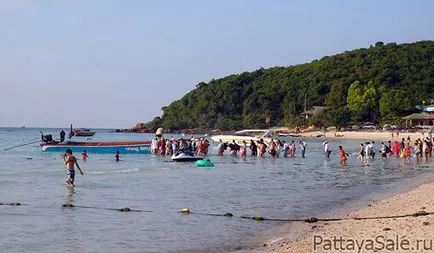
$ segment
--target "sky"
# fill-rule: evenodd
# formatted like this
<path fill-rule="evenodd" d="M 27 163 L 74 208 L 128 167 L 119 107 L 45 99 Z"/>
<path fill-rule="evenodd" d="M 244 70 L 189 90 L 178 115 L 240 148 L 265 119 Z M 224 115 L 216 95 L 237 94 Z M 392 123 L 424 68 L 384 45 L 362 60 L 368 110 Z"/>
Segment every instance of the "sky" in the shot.
<path fill-rule="evenodd" d="M 161 108 L 180 98 L 195 88 L 196 84 L 236 73 L 277 66 L 286 66 L 309 62 L 327 55 L 331 55 L 358 48 L 366 48 L 378 41 L 404 43 L 434 39 L 434 0 L 361 0 L 357 1 L 337 0 L 262 0 L 182 0 L 162 1 L 133 0 L 0 0 L 0 127 L 68 127 L 70 123 L 77 127 L 131 128 L 138 122 L 146 122 L 162 114 Z"/>

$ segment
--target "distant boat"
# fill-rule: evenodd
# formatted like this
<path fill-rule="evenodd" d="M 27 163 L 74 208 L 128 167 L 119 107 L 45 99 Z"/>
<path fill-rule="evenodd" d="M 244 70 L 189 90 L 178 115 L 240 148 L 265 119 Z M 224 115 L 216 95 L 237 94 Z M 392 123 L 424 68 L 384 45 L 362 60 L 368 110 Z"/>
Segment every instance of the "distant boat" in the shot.
<path fill-rule="evenodd" d="M 68 149 L 70 149 L 74 152 L 80 153 L 86 150 L 87 153 L 108 153 L 115 154 L 118 150 L 120 154 L 150 154 L 150 149 L 151 141 L 136 141 L 114 142 L 76 142 L 70 141 L 62 143 L 53 141 L 40 144 L 42 151 L 47 152 L 64 152 Z"/>
<path fill-rule="evenodd" d="M 73 132 L 73 136 L 86 137 L 92 136 L 95 135 L 96 132 L 95 131 L 91 131 L 88 129 L 78 128 L 80 129 L 74 129 Z"/>

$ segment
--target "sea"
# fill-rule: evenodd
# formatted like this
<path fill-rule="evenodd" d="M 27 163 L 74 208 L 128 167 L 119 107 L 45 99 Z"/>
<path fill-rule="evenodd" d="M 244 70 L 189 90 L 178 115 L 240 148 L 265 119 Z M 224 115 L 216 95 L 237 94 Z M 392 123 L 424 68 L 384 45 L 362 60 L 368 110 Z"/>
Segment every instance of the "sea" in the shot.
<path fill-rule="evenodd" d="M 222 157 L 218 156 L 215 143 L 211 146 L 208 157 L 216 167 L 196 167 L 194 163 L 175 163 L 165 156 L 134 154 L 120 156 L 121 161 L 116 162 L 113 154 L 88 154 L 88 160 L 82 162 L 80 154 L 75 154 L 85 175 L 76 174 L 76 186 L 73 190 L 65 187 L 66 171 L 59 153 L 41 152 L 38 142 L 6 150 L 11 147 L 40 140 L 40 131 L 58 138 L 60 129 L 54 128 L 0 128 L 0 252 L 223 252 L 254 249 L 265 243 L 257 238 L 283 224 L 296 224 L 292 222 L 269 220 L 258 221 L 250 218 L 257 216 L 279 220 L 319 217 L 334 210 L 346 208 L 355 203 L 372 200 L 376 196 L 404 190 L 434 175 L 434 166 L 430 161 L 403 163 L 401 159 L 392 158 L 361 162 L 357 157 L 360 141 L 339 139 L 329 140 L 333 151 L 330 159 L 325 158 L 323 152 L 323 138 L 284 138 L 288 140 L 304 141 L 307 147 L 306 158 L 301 158 L 299 146 L 295 158 L 282 158 L 230 157 L 227 152 Z M 92 141 L 151 140 L 153 134 L 113 133 L 108 129 L 97 129 Z M 340 167 L 337 148 L 341 144 L 349 155 L 347 167 Z M 191 213 L 185 214 L 180 211 L 187 207 Z M 131 212 L 120 212 L 120 208 L 129 208 Z M 168 138 L 181 136 L 174 134 L 165 134 Z M 222 216 L 230 212 L 232 217 Z M 8 205 L 18 202 L 22 205 Z"/>

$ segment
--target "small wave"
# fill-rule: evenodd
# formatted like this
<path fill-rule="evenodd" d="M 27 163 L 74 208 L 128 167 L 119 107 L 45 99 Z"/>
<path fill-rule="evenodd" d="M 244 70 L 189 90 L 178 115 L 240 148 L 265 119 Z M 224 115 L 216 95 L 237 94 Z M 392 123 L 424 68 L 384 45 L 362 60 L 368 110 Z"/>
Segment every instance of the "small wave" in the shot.
<path fill-rule="evenodd" d="M 115 173 L 125 173 L 136 172 L 140 170 L 139 168 L 135 168 L 133 169 L 129 169 L 117 170 L 113 172 Z"/>
<path fill-rule="evenodd" d="M 139 168 L 135 168 L 133 169 L 126 169 L 110 171 L 95 171 L 85 172 L 86 174 L 91 175 L 95 175 L 108 174 L 127 173 L 136 172 L 140 170 Z"/>
<path fill-rule="evenodd" d="M 93 175 L 97 175 L 104 174 L 108 173 L 108 171 L 94 171 L 90 172 L 85 172 L 86 174 Z"/>

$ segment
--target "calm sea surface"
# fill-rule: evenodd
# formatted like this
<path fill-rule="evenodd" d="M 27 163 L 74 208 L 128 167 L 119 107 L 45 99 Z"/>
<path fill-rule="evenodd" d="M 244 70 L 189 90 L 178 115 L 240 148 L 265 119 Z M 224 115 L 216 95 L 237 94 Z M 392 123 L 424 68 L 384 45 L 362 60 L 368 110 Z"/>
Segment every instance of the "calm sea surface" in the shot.
<path fill-rule="evenodd" d="M 192 163 L 172 163 L 170 158 L 150 155 L 122 155 L 120 162 L 114 162 L 114 154 L 101 155 L 89 154 L 89 161 L 78 160 L 86 175 L 76 174 L 76 187 L 73 191 L 65 188 L 66 172 L 59 153 L 41 153 L 38 143 L 5 151 L 4 148 L 38 139 L 40 130 L 57 138 L 60 129 L 36 129 L 0 128 L 0 203 L 19 202 L 26 205 L 18 206 L 0 205 L 0 252 L 129 252 L 225 251 L 255 246 L 255 235 L 279 225 L 271 221 L 258 222 L 238 217 L 259 215 L 271 218 L 302 218 L 319 215 L 330 210 L 344 206 L 347 202 L 364 198 L 374 192 L 388 192 L 396 190 L 401 185 L 432 174 L 434 169 L 430 163 L 412 164 L 407 165 L 396 159 L 381 160 L 377 159 L 366 166 L 358 162 L 356 155 L 360 141 L 339 140 L 331 142 L 334 150 L 331 160 L 325 160 L 322 151 L 322 138 L 304 139 L 307 143 L 306 159 L 301 158 L 297 149 L 297 158 L 262 159 L 254 158 L 241 159 L 227 156 L 217 157 L 215 147 L 210 150 L 210 159 L 216 166 L 212 168 L 198 168 Z M 150 139 L 153 135 L 111 133 L 107 130 L 99 130 L 92 140 L 137 140 Z M 336 150 L 338 145 L 342 145 L 351 155 L 346 169 L 339 168 L 339 161 Z M 193 212 L 223 214 L 229 212 L 235 215 L 231 218 L 211 216 L 193 213 L 189 215 L 180 214 L 181 208 L 188 208 Z M 107 209 L 124 207 L 151 212 L 121 212 Z M 65 203 L 92 208 L 61 208 Z"/>

